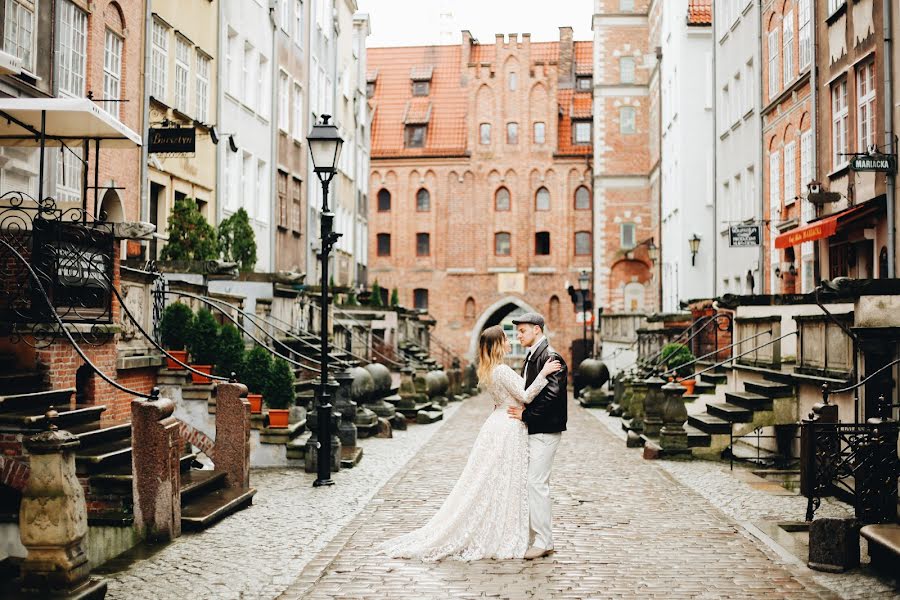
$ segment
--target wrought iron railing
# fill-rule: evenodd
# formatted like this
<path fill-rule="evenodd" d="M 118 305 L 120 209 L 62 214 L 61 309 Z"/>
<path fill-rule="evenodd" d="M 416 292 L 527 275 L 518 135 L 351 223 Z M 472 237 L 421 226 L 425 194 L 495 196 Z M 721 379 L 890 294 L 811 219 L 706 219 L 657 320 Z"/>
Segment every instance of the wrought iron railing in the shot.
<path fill-rule="evenodd" d="M 715 355 L 723 349 L 718 347 L 718 331 L 731 331 L 733 318 L 731 313 L 715 313 L 693 322 L 668 343 L 673 344 L 681 344 L 689 347 L 693 346 L 692 342 L 712 325 L 716 325 L 716 349 L 711 355 Z M 638 359 L 635 364 L 639 367 L 655 372 L 661 366 L 665 359 L 663 355 L 667 344 L 663 344 L 658 351 L 646 359 Z M 724 322 L 725 329 L 721 329 Z M 734 347 L 731 345 L 726 348 Z"/>

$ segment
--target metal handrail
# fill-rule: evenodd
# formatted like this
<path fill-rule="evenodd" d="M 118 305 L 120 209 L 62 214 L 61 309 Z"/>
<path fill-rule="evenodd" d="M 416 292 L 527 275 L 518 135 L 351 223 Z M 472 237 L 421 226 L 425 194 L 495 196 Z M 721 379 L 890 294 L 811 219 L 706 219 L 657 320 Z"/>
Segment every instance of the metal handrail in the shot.
<path fill-rule="evenodd" d="M 738 346 L 742 343 L 767 334 L 771 334 L 773 330 L 769 329 L 758 333 L 718 349 L 714 351 L 693 359 L 676 367 L 671 368 L 659 374 L 662 375 L 666 375 L 674 373 L 678 370 L 686 366 L 690 366 L 704 359 L 717 354 L 723 350 L 729 349 Z M 721 362 L 721 365 L 732 361 L 737 357 L 730 357 Z"/>
<path fill-rule="evenodd" d="M 56 311 L 50 299 L 39 278 L 30 264 L 15 248 L 0 237 L 0 242 L 15 254 L 28 270 L 31 277 L 34 281 L 41 296 L 48 306 L 58 326 L 81 359 L 96 373 L 105 381 L 120 391 L 138 397 L 153 400 L 158 399 L 158 388 L 153 388 L 149 394 L 130 389 L 109 377 L 92 362 L 77 343 Z"/>
<path fill-rule="evenodd" d="M 732 318 L 729 313 L 718 312 L 713 315 L 709 315 L 698 321 L 693 323 L 687 327 L 676 337 L 670 343 L 676 343 L 685 345 L 690 342 L 701 333 L 712 323 L 719 320 L 721 317 Z M 643 367 L 649 364 L 652 369 L 657 368 L 662 362 L 662 360 L 658 360 L 664 352 L 665 344 L 657 353 L 645 360 L 636 360 L 635 365 L 641 364 Z M 701 323 L 704 324 L 686 339 L 681 342 L 681 338 Z"/>
<path fill-rule="evenodd" d="M 365 327 L 365 324 L 355 318 L 347 311 L 334 306 L 331 308 L 335 314 L 339 312 L 343 314 L 347 319 L 360 326 Z M 391 358 L 384 354 L 376 350 L 373 347 L 369 349 L 375 354 L 376 354 L 384 360 L 396 366 L 404 366 L 404 363 Z M 351 336 L 356 336 L 356 340 L 367 343 L 367 340 L 363 339 L 359 334 L 354 333 L 352 329 L 349 332 Z M 314 309 L 322 310 L 317 305 L 313 304 Z"/>
<path fill-rule="evenodd" d="M 762 348 L 777 342 L 792 335 L 797 335 L 798 331 L 793 331 L 773 339 L 736 356 L 734 356 L 713 365 L 699 372 L 693 374 L 692 376 L 695 377 L 699 376 L 715 369 L 729 362 L 731 362 L 756 351 Z"/>

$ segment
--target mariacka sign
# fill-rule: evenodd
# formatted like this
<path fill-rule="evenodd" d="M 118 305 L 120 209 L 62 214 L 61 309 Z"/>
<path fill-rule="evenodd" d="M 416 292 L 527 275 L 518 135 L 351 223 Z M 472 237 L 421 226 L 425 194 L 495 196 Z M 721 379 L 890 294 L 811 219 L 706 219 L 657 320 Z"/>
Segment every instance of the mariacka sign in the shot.
<path fill-rule="evenodd" d="M 854 171 L 867 172 L 885 172 L 892 173 L 896 171 L 896 157 L 892 155 L 880 154 L 867 154 L 865 155 L 857 155 L 852 158 L 851 163 L 851 168 Z"/>
<path fill-rule="evenodd" d="M 760 225 L 745 225 L 732 225 L 730 228 L 730 247 L 756 247 L 760 245 Z"/>
<path fill-rule="evenodd" d="M 191 127 L 181 127 L 177 128 L 151 128 L 149 132 L 149 153 L 191 153 L 195 152 L 196 130 Z"/>

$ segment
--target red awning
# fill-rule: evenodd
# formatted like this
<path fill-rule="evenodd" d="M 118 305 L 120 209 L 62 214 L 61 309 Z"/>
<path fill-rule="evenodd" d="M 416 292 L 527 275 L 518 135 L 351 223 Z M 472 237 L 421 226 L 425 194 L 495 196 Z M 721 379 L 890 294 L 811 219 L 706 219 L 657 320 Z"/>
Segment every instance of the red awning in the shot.
<path fill-rule="evenodd" d="M 803 243 L 830 237 L 836 233 L 840 220 L 844 226 L 847 220 L 854 219 L 876 211 L 881 208 L 880 203 L 872 201 L 852 207 L 801 227 L 795 228 L 780 235 L 775 238 L 775 247 L 780 250 Z"/>

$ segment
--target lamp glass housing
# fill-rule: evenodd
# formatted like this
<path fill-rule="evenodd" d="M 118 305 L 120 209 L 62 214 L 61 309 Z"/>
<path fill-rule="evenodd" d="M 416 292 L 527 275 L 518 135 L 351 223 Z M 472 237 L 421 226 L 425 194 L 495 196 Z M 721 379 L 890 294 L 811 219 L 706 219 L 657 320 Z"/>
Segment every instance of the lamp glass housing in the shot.
<path fill-rule="evenodd" d="M 315 172 L 334 173 L 338 162 L 343 141 L 339 134 L 338 129 L 334 124 L 329 123 L 330 115 L 322 115 L 322 121 L 314 125 L 307 139 L 309 146 Z"/>
<path fill-rule="evenodd" d="M 582 271 L 580 275 L 578 280 L 579 282 L 579 286 L 580 290 L 585 291 L 589 289 L 590 280 L 590 276 L 586 271 Z"/>

